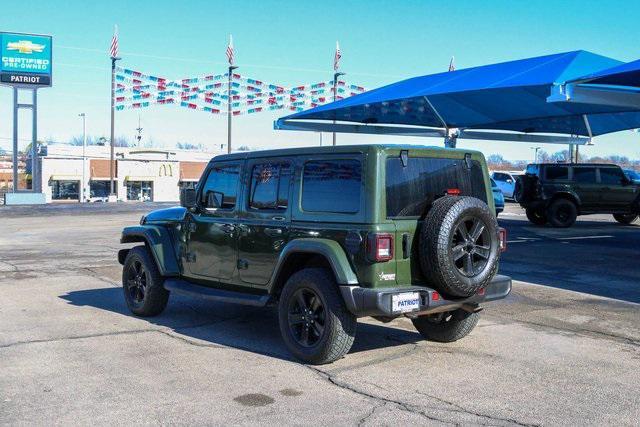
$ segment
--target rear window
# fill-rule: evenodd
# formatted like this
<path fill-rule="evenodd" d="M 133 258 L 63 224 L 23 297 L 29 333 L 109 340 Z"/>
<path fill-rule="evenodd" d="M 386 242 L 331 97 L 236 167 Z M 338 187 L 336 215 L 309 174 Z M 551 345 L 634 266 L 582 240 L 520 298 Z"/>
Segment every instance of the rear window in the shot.
<path fill-rule="evenodd" d="M 472 161 L 470 171 L 466 166 L 463 159 L 421 158 L 409 158 L 407 166 L 403 167 L 401 159 L 397 157 L 391 157 L 386 160 L 386 201 L 387 217 L 412 217 L 421 216 L 428 210 L 435 199 L 443 195 L 450 189 L 460 189 L 461 195 L 472 196 L 487 202 L 486 192 L 482 167 L 478 161 Z"/>
<path fill-rule="evenodd" d="M 568 180 L 568 174 L 569 168 L 565 166 L 547 166 L 546 169 L 546 180 Z"/>
<path fill-rule="evenodd" d="M 344 213 L 358 213 L 360 206 L 361 180 L 362 170 L 360 161 L 353 159 L 346 159 L 342 160 L 330 160 L 310 161 L 305 163 L 303 175 L 302 196 L 301 204 L 304 211 L 311 212 Z"/>

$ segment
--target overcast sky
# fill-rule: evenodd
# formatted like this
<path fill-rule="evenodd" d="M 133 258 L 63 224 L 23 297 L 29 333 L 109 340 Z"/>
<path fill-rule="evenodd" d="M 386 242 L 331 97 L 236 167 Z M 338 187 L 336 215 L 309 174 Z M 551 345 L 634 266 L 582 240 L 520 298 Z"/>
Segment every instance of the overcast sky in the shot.
<path fill-rule="evenodd" d="M 342 66 L 350 83 L 373 88 L 409 77 L 445 71 L 453 54 L 458 68 L 581 49 L 628 61 L 639 58 L 637 19 L 640 14 L 640 2 L 586 1 L 348 1 L 163 1 L 4 1 L 0 15 L 0 31 L 29 32 L 54 35 L 54 87 L 39 91 L 39 137 L 62 141 L 81 133 L 80 111 L 87 114 L 90 135 L 109 135 L 109 59 L 107 54 L 114 23 L 120 26 L 121 66 L 172 79 L 225 72 L 225 49 L 230 32 L 234 37 L 240 74 L 248 77 L 288 86 L 331 79 L 334 44 L 339 39 L 343 57 Z M 161 146 L 173 147 L 178 140 L 211 147 L 226 142 L 226 117 L 169 106 L 158 106 L 143 110 L 128 110 L 116 114 L 116 134 L 133 137 L 140 113 L 144 136 Z M 320 135 L 272 130 L 272 124 L 278 113 L 262 113 L 234 118 L 234 145 L 257 147 L 296 146 L 318 144 Z M 595 146 L 582 149 L 586 155 L 620 154 L 640 159 L 640 134 L 628 131 L 597 138 Z M 487 154 L 500 153 L 510 159 L 532 159 L 531 144 L 496 142 L 461 141 L 458 146 L 478 148 Z M 0 87 L 0 147 L 11 147 L 11 90 Z M 339 135 L 338 143 L 405 142 L 440 145 L 441 140 L 394 137 Z M 30 123 L 25 111 L 23 136 L 28 139 Z M 551 153 L 567 147 L 543 145 Z M 325 143 L 330 141 L 330 134 L 324 134 Z"/>

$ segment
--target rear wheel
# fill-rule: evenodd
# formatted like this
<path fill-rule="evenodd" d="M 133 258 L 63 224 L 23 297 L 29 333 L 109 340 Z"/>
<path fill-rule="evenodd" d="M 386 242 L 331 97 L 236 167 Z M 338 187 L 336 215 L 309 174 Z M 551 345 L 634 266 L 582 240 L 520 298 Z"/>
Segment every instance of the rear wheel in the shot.
<path fill-rule="evenodd" d="M 468 335 L 474 328 L 478 322 L 479 318 L 479 313 L 471 313 L 460 309 L 455 311 L 422 316 L 411 320 L 418 331 L 425 339 L 434 341 L 447 343 L 456 341 Z"/>
<path fill-rule="evenodd" d="M 354 341 L 357 323 L 355 316 L 349 312 L 344 303 L 332 274 L 327 270 L 320 268 L 307 268 L 293 274 L 286 283 L 280 297 L 279 306 L 279 322 L 282 336 L 286 345 L 293 355 L 299 359 L 314 364 L 320 364 L 329 363 L 343 357 L 350 349 Z"/>
<path fill-rule="evenodd" d="M 543 209 L 526 208 L 526 215 L 529 221 L 534 224 L 537 225 L 545 225 L 547 222 L 547 218 L 545 213 Z"/>
<path fill-rule="evenodd" d="M 613 214 L 614 219 L 619 223 L 627 225 L 634 223 L 638 218 L 638 214 L 631 213 L 629 214 Z"/>
<path fill-rule="evenodd" d="M 131 312 L 139 316 L 145 317 L 158 315 L 165 309 L 169 297 L 169 293 L 163 286 L 164 279 L 160 274 L 157 267 L 148 250 L 145 246 L 138 246 L 131 249 L 128 253 L 124 263 L 122 277 L 123 289 L 126 303 Z"/>
<path fill-rule="evenodd" d="M 553 227 L 562 228 L 567 228 L 571 226 L 575 223 L 577 216 L 577 207 L 572 201 L 560 198 L 553 201 L 549 206 L 546 213 L 549 222 Z"/>

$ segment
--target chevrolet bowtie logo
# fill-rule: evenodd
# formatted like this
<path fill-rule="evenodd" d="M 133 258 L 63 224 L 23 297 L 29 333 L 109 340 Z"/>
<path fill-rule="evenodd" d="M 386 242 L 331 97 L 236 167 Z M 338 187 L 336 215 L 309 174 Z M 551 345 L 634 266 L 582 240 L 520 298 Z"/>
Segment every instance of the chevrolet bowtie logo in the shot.
<path fill-rule="evenodd" d="M 32 54 L 34 51 L 39 53 L 43 51 L 46 45 L 36 44 L 26 40 L 21 40 L 17 42 L 10 42 L 6 45 L 8 50 L 16 50 L 22 54 Z"/>

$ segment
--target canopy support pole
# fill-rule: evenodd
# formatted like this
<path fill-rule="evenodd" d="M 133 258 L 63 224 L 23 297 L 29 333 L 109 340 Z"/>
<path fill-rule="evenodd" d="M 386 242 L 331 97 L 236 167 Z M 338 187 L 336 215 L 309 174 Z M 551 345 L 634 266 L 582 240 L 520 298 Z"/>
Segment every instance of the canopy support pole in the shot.
<path fill-rule="evenodd" d="M 457 133 L 451 133 L 446 122 L 438 111 L 431 102 L 427 96 L 423 97 L 436 116 L 442 124 L 444 129 L 445 134 L 444 141 L 444 146 L 447 148 L 456 148 L 457 142 L 457 137 L 458 137 Z"/>

